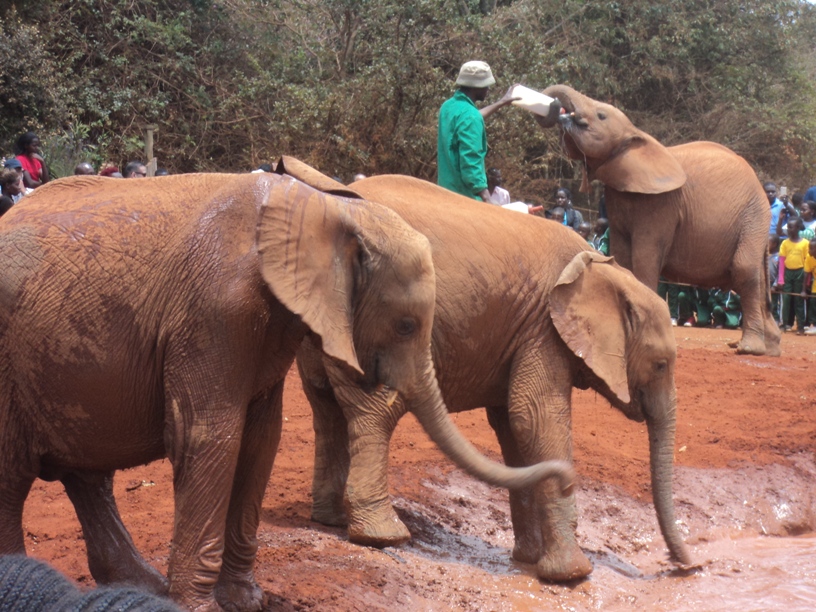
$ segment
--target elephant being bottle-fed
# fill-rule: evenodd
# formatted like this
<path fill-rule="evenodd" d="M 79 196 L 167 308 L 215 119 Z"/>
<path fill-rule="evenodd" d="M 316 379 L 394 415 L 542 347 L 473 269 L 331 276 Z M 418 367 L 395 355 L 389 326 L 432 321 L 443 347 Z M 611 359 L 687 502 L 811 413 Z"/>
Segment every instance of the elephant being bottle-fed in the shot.
<path fill-rule="evenodd" d="M 733 345 L 740 354 L 779 355 L 781 335 L 770 311 L 770 286 L 767 275 L 767 238 L 770 216 L 766 195 L 754 171 L 744 159 L 722 145 L 698 141 L 666 148 L 650 135 L 635 127 L 620 109 L 592 99 L 563 84 L 544 89 L 544 94 L 558 99 L 565 111 L 558 122 L 563 144 L 569 157 L 585 165 L 583 190 L 587 190 L 592 179 L 603 182 L 609 225 L 611 255 L 646 285 L 656 290 L 659 277 L 707 288 L 716 287 L 737 292 L 742 299 L 743 319 L 741 340 Z M 550 127 L 550 123 L 540 120 L 542 127 Z"/>
<path fill-rule="evenodd" d="M 97 583 L 126 583 L 169 595 L 180 604 L 194 610 L 261 610 L 263 594 L 253 575 L 261 504 L 281 435 L 283 383 L 303 339 L 308 333 L 335 366 L 360 388 L 371 390 L 386 386 L 402 395 L 433 440 L 465 468 L 501 485 L 527 486 L 546 475 L 556 475 L 565 489 L 571 485 L 572 469 L 563 461 L 516 470 L 490 461 L 476 451 L 452 425 L 436 384 L 430 349 L 436 282 L 428 240 L 386 207 L 323 193 L 289 177 L 265 174 L 192 174 L 128 181 L 81 175 L 49 182 L 4 216 L 0 232 L 0 364 L 5 382 L 0 393 L 0 554 L 24 553 L 23 506 L 35 478 L 62 481 L 82 526 L 90 570 Z M 175 519 L 166 580 L 139 555 L 117 511 L 112 489 L 114 471 L 150 462 L 167 456 L 173 468 Z"/>

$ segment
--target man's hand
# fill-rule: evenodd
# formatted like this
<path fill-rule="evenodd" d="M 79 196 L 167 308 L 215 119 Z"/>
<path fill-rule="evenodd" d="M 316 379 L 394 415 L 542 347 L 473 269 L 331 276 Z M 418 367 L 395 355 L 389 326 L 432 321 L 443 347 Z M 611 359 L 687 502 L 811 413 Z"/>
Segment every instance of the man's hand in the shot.
<path fill-rule="evenodd" d="M 513 97 L 511 94 L 516 84 L 513 84 L 507 91 L 501 99 L 479 110 L 480 112 L 484 120 L 485 119 L 498 109 L 508 105 L 514 101 L 521 99 L 518 97 Z"/>

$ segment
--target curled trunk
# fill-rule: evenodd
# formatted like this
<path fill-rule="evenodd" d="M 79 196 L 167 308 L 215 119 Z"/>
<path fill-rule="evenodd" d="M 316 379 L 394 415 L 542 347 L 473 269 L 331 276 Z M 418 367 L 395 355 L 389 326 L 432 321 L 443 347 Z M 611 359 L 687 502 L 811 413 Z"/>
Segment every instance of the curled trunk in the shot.
<path fill-rule="evenodd" d="M 406 398 L 406 404 L 431 438 L 449 458 L 470 474 L 483 481 L 496 486 L 512 489 L 526 488 L 547 477 L 555 477 L 559 479 L 562 492 L 565 496 L 571 493 L 574 479 L 574 472 L 570 464 L 564 461 L 548 461 L 521 468 L 511 468 L 486 458 L 465 438 L 452 422 L 439 390 L 433 366 L 429 361 L 425 368 L 425 374 L 420 377 L 421 383 L 412 397 Z"/>

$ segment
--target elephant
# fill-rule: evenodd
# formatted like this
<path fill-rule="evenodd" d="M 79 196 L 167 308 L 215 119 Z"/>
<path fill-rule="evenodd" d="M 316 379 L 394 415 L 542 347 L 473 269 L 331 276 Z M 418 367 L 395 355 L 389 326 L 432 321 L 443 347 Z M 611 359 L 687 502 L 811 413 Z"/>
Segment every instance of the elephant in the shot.
<path fill-rule="evenodd" d="M 22 525 L 23 505 L 34 479 L 61 480 L 82 525 L 91 573 L 99 583 L 127 583 L 169 595 L 180 604 L 194 610 L 260 610 L 263 594 L 253 575 L 261 503 L 281 436 L 283 382 L 306 335 L 319 345 L 328 362 L 366 392 L 387 386 L 391 396 L 400 392 L 434 441 L 467 469 L 497 483 L 524 487 L 545 475 L 555 475 L 566 489 L 573 478 L 570 466 L 556 462 L 525 471 L 490 462 L 470 445 L 451 423 L 437 387 L 429 346 L 435 299 L 435 277 L 428 240 L 384 206 L 328 195 L 291 178 L 266 173 L 239 175 L 197 174 L 125 181 L 100 177 L 70 177 L 44 185 L 4 216 L 0 229 L 0 361 L 5 383 L 0 394 L 0 554 L 25 553 Z M 167 580 L 141 558 L 120 518 L 112 492 L 113 471 L 151 462 L 168 456 L 173 469 L 175 514 Z"/>
<path fill-rule="evenodd" d="M 522 466 L 545 460 L 572 461 L 571 388 L 593 388 L 630 419 L 648 423 L 652 484 L 659 525 L 674 562 L 688 566 L 692 561 L 674 522 L 672 480 L 676 411 L 674 376 L 676 349 L 667 305 L 628 271 L 595 251 L 575 232 L 547 219 L 520 215 L 463 197 L 412 176 L 382 175 L 367 178 L 349 185 L 360 197 L 388 206 L 429 239 L 437 278 L 436 310 L 432 332 L 432 352 L 440 387 L 448 409 L 453 412 L 485 407 L 507 465 Z M 297 362 L 304 390 L 313 409 L 315 444 L 312 519 L 328 525 L 346 525 L 352 542 L 380 547 L 401 544 L 411 536 L 390 505 L 387 483 L 387 445 L 405 406 L 398 402 L 391 404 L 385 394 L 365 395 L 321 355 L 319 348 L 307 339 L 298 351 Z M 587 576 L 593 567 L 576 542 L 577 514 L 573 495 L 562 497 L 551 482 L 542 481 L 534 486 L 510 492 L 510 506 L 515 538 L 514 559 L 535 564 L 538 577 L 550 581 L 567 581 Z M 308 173 L 298 172 L 297 177 L 309 182 Z"/>
<path fill-rule="evenodd" d="M 743 320 L 741 339 L 734 346 L 738 353 L 779 356 L 781 334 L 770 312 L 770 286 L 767 276 L 767 237 L 770 215 L 767 197 L 754 171 L 746 161 L 728 148 L 714 142 L 694 142 L 668 147 L 633 125 L 623 112 L 613 106 L 592 99 L 565 85 L 555 85 L 545 89 L 544 94 L 559 99 L 564 111 L 558 124 L 567 156 L 585 163 L 582 189 L 587 192 L 591 179 L 603 182 L 610 234 L 610 253 L 642 282 L 656 291 L 660 274 L 668 280 L 709 288 L 734 289 L 742 298 Z M 550 124 L 539 120 L 544 128 Z"/>

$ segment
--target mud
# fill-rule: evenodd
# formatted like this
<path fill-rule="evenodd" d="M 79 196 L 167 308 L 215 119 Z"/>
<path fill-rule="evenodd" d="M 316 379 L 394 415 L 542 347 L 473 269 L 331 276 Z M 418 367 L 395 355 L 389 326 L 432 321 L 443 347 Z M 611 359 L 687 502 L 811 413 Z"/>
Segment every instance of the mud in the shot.
<path fill-rule="evenodd" d="M 784 335 L 781 358 L 735 356 L 724 344 L 737 338 L 737 332 L 678 327 L 678 419 L 675 494 L 678 520 L 699 569 L 679 572 L 668 562 L 651 503 L 646 426 L 628 421 L 593 392 L 574 392 L 575 462 L 578 473 L 579 541 L 596 568 L 588 580 L 568 585 L 547 585 L 536 580 L 534 567 L 511 561 L 513 538 L 506 492 L 478 483 L 452 466 L 435 448 L 410 415 L 400 423 L 391 448 L 391 485 L 394 504 L 414 536 L 410 544 L 381 551 L 349 544 L 343 531 L 309 522 L 313 438 L 309 408 L 293 372 L 286 383 L 284 433 L 275 469 L 264 500 L 256 575 L 266 594 L 265 610 L 634 610 L 816 610 L 816 338 Z M 161 571 L 166 570 L 173 515 L 171 473 L 166 460 L 117 474 L 116 494 L 125 521 L 144 556 Z M 24 522 L 28 553 L 49 562 L 82 585 L 92 586 L 79 525 L 60 484 L 37 482 L 26 504 Z M 454 416 L 459 427 L 484 452 L 498 460 L 499 450 L 482 410 Z"/>

